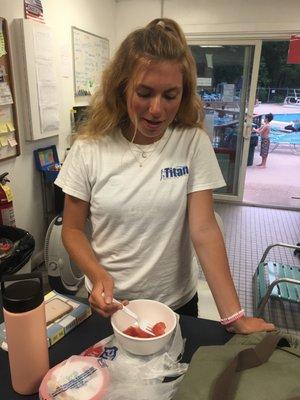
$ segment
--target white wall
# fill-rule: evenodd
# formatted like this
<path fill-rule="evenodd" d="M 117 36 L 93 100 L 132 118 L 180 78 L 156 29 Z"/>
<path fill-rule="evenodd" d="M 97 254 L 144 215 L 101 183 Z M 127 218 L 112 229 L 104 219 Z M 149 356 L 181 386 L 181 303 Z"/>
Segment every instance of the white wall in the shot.
<path fill-rule="evenodd" d="M 143 25 L 153 19 L 161 16 L 161 9 L 163 9 L 163 16 L 174 19 L 180 24 L 186 33 L 201 33 L 201 35 L 217 33 L 227 33 L 231 35 L 235 35 L 242 36 L 246 34 L 263 34 L 264 32 L 273 33 L 283 33 L 287 34 L 300 31 L 299 17 L 300 13 L 300 0 L 294 0 L 285 1 L 279 0 L 195 0 L 117 0 L 116 29 L 116 34 L 117 44 L 131 31 L 137 27 Z"/>
<path fill-rule="evenodd" d="M 287 1 L 277 0 L 253 0 L 249 1 L 245 0 L 216 0 L 212 1 L 204 0 L 166 0 L 164 9 L 165 11 L 165 16 L 176 19 L 179 23 L 183 25 L 185 32 L 227 32 L 243 34 L 243 33 L 272 32 L 292 32 L 300 29 L 299 22 L 300 8 L 300 4 L 299 0 L 291 0 Z"/>
<path fill-rule="evenodd" d="M 142 27 L 152 20 L 161 16 L 161 0 L 116 0 L 116 45 L 119 45 L 128 33 L 137 28 Z"/>
<path fill-rule="evenodd" d="M 14 159 L 0 162 L 0 173 L 8 171 L 14 195 L 14 206 L 17 226 L 27 230 L 36 238 L 36 251 L 41 250 L 44 243 L 44 237 L 46 228 L 44 219 L 40 175 L 36 170 L 33 159 L 33 150 L 48 145 L 56 144 L 61 158 L 69 144 L 70 126 L 70 109 L 75 105 L 73 93 L 73 75 L 68 78 L 60 77 L 61 86 L 60 91 L 60 125 L 61 129 L 59 137 L 45 139 L 34 142 L 25 142 L 24 126 L 22 110 L 22 97 L 20 91 L 18 64 L 18 56 L 16 52 L 16 44 L 13 26 L 13 18 L 24 18 L 23 6 L 23 0 L 0 0 L 0 16 L 6 18 L 9 24 L 10 38 L 12 50 L 12 65 L 14 75 L 18 115 L 19 134 L 21 147 L 21 155 Z M 112 0 L 42 0 L 45 23 L 52 28 L 58 47 L 65 46 L 69 55 L 71 64 L 71 25 L 109 39 L 111 50 L 115 45 L 115 14 L 116 3 Z"/>

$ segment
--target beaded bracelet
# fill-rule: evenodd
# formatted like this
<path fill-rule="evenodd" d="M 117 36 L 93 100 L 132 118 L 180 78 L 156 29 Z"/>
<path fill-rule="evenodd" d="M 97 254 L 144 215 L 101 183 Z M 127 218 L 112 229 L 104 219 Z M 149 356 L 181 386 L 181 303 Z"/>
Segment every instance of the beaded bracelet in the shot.
<path fill-rule="evenodd" d="M 234 314 L 228 317 L 219 320 L 222 325 L 228 325 L 238 320 L 244 316 L 245 314 L 244 309 L 241 309 L 241 310 Z"/>

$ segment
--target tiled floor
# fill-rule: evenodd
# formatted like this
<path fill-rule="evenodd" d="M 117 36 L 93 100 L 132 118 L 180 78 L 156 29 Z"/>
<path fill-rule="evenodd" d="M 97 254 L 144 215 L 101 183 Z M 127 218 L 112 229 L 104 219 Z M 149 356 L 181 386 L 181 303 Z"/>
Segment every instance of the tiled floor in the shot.
<path fill-rule="evenodd" d="M 274 209 L 232 205 L 233 204 L 215 203 L 215 209 L 223 219 L 225 234 L 225 240 L 228 256 L 233 278 L 240 298 L 241 303 L 248 315 L 252 315 L 253 311 L 252 300 L 252 277 L 265 250 L 268 245 L 280 242 L 292 244 L 297 244 L 300 240 L 300 212 Z M 300 267 L 300 257 L 294 256 L 293 251 L 289 249 L 278 248 L 270 251 L 270 259 L 290 265 L 295 265 Z"/>

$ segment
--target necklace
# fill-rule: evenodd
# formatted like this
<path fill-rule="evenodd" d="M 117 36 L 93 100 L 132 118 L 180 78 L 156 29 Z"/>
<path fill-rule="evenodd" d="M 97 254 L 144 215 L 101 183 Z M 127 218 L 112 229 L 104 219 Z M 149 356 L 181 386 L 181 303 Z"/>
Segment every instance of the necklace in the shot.
<path fill-rule="evenodd" d="M 152 144 L 152 146 L 146 150 L 147 149 L 142 149 L 141 147 L 136 144 L 132 142 L 127 142 L 130 150 L 135 159 L 139 165 L 139 167 L 142 167 L 145 162 L 146 161 L 150 158 L 155 151 L 158 146 L 158 145 L 160 142 L 160 140 Z M 136 154 L 136 152 L 138 152 L 140 156 L 139 158 Z"/>
<path fill-rule="evenodd" d="M 171 136 L 173 129 L 169 127 L 161 138 L 155 142 L 149 145 L 147 145 L 147 149 L 141 147 L 137 144 L 132 141 L 130 141 L 121 133 L 123 137 L 127 144 L 129 150 L 132 155 L 137 163 L 138 163 L 139 167 L 142 167 L 145 162 L 156 152 L 158 157 L 162 152 L 166 146 Z M 156 151 L 160 146 L 160 150 L 158 152 Z"/>
<path fill-rule="evenodd" d="M 148 153 L 152 153 L 155 149 L 157 146 L 158 141 L 151 144 L 153 145 L 147 146 L 147 149 L 143 148 L 142 148 L 138 145 L 132 142 L 131 143 L 140 153 L 143 159 L 148 157 Z"/>

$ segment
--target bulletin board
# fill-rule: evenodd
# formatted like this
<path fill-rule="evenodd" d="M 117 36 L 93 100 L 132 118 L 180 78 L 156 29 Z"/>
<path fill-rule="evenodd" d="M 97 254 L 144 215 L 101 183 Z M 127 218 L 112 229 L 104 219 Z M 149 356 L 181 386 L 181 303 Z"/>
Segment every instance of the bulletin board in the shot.
<path fill-rule="evenodd" d="M 99 84 L 101 73 L 109 59 L 109 43 L 108 39 L 96 35 L 74 27 L 72 27 L 73 58 L 74 78 L 74 88 L 75 96 L 91 96 Z"/>
<path fill-rule="evenodd" d="M 18 134 L 17 119 L 15 101 L 11 63 L 8 28 L 7 21 L 3 18 L 0 17 L 0 161 L 15 157 L 20 154 L 19 138 Z"/>

